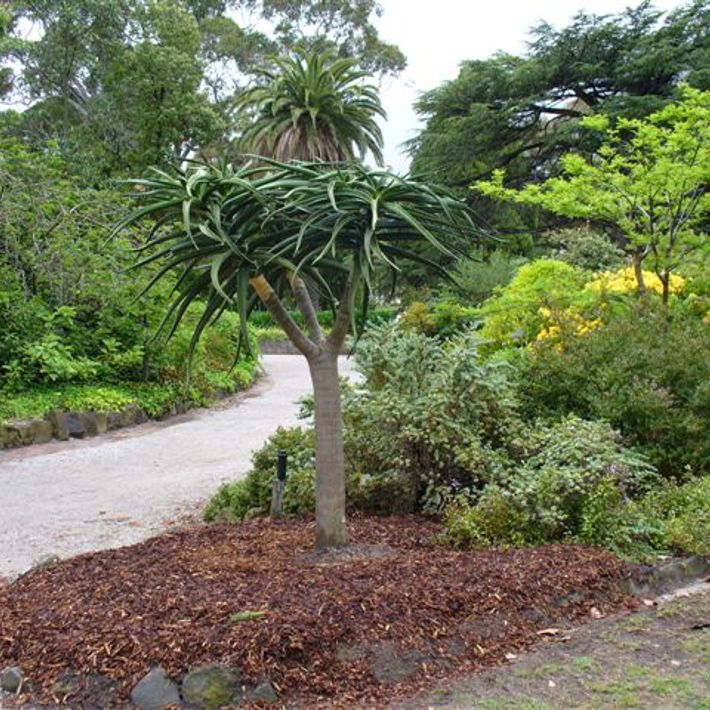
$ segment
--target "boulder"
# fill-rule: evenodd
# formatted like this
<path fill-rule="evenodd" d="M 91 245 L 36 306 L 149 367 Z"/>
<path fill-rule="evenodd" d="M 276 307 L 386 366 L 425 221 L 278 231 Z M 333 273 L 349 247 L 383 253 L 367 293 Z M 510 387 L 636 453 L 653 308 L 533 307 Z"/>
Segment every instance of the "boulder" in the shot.
<path fill-rule="evenodd" d="M 108 424 L 108 414 L 105 412 L 95 412 L 94 417 L 95 425 L 97 434 L 103 434 L 107 432 L 109 427 Z"/>
<path fill-rule="evenodd" d="M 141 408 L 134 404 L 129 404 L 121 412 L 121 422 L 120 426 L 125 427 L 143 423 L 149 420 L 146 414 Z"/>
<path fill-rule="evenodd" d="M 21 445 L 16 429 L 11 424 L 0 425 L 0 449 L 11 448 Z"/>
<path fill-rule="evenodd" d="M 16 442 L 12 445 L 21 446 L 32 444 L 34 435 L 33 428 L 34 420 L 13 420 L 5 423 L 5 428 L 10 438 Z"/>
<path fill-rule="evenodd" d="M 156 666 L 135 685 L 131 692 L 131 702 L 141 710 L 161 710 L 167 706 L 180 705 L 180 696 L 177 684 L 170 680 L 162 667 Z"/>
<path fill-rule="evenodd" d="M 0 689 L 9 693 L 17 693 L 21 688 L 23 681 L 22 673 L 20 668 L 16 666 L 3 669 L 0 673 Z"/>
<path fill-rule="evenodd" d="M 237 700 L 240 692 L 240 676 L 236 671 L 216 663 L 211 663 L 191 670 L 184 676 L 182 684 L 182 696 L 185 703 L 196 710 L 216 710 Z"/>
<path fill-rule="evenodd" d="M 81 416 L 84 425 L 85 435 L 91 437 L 95 436 L 99 433 L 98 431 L 97 416 L 95 412 L 84 412 Z"/>
<path fill-rule="evenodd" d="M 123 420 L 123 412 L 110 412 L 106 415 L 107 417 L 107 428 L 109 431 L 112 430 L 117 429 L 123 426 L 122 420 Z"/>
<path fill-rule="evenodd" d="M 33 421 L 32 425 L 33 435 L 33 443 L 38 444 L 47 443 L 53 439 L 53 425 L 46 419 L 38 419 Z"/>
<path fill-rule="evenodd" d="M 30 419 L 28 420 L 14 420 L 6 423 L 0 427 L 0 449 L 35 444 L 48 443 L 53 437 L 53 427 L 51 423 L 44 419 Z"/>

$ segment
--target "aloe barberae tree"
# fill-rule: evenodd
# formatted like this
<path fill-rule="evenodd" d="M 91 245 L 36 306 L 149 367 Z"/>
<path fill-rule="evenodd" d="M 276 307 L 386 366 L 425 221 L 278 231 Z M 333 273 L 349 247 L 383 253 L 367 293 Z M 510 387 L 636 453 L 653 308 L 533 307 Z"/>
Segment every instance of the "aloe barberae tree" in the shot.
<path fill-rule="evenodd" d="M 177 270 L 176 293 L 163 322 L 171 333 L 192 302 L 200 299 L 207 305 L 192 337 L 195 344 L 204 328 L 228 308 L 237 308 L 241 322 L 240 342 L 245 343 L 247 316 L 259 299 L 308 362 L 315 400 L 316 464 L 316 545 L 318 549 L 346 545 L 344 456 L 337 357 L 350 330 L 357 337 L 364 327 L 375 268 L 385 266 L 395 276 L 403 260 L 425 261 L 430 268 L 440 268 L 411 248 L 424 241 L 440 252 L 451 255 L 451 245 L 474 228 L 465 204 L 437 189 L 381 171 L 373 171 L 358 165 L 334 166 L 321 163 L 280 163 L 268 160 L 268 172 L 262 167 L 222 168 L 195 165 L 173 175 L 156 171 L 153 177 L 134 181 L 140 206 L 119 225 L 119 229 L 135 223 L 151 225 L 139 264 L 162 263 L 152 283 Z M 336 312 L 332 331 L 326 336 L 319 325 L 307 286 L 317 287 Z M 286 288 L 291 293 L 306 323 L 303 331 L 294 321 L 280 298 Z M 328 284 L 341 283 L 337 293 Z"/>

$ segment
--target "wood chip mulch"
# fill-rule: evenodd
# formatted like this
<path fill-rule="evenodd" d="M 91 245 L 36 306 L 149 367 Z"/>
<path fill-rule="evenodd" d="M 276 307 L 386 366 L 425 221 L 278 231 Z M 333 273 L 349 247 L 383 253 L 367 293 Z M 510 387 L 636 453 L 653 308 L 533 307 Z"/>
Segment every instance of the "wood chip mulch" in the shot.
<path fill-rule="evenodd" d="M 291 707 L 377 707 L 426 685 L 435 678 L 505 662 L 505 655 L 538 643 L 553 626 L 591 620 L 590 610 L 606 614 L 636 603 L 614 584 L 623 571 L 622 563 L 606 552 L 575 546 L 460 552 L 436 545 L 437 524 L 412 517 L 352 520 L 349 532 L 359 554 L 319 558 L 311 553 L 314 525 L 309 521 L 253 521 L 241 525 L 200 527 L 157 537 L 137 545 L 79 556 L 29 573 L 0 590 L 0 666 L 20 665 L 37 702 L 58 702 L 52 688 L 58 678 L 102 679 L 116 687 L 114 698 L 101 700 L 100 707 L 126 707 L 131 688 L 154 664 L 161 664 L 176 681 L 191 667 L 215 660 L 240 670 L 245 683 L 254 684 L 268 678 L 283 700 Z M 92 707 L 89 681 L 74 695 L 60 699 L 71 707 Z M 265 612 L 237 622 L 229 617 L 248 610 Z"/>

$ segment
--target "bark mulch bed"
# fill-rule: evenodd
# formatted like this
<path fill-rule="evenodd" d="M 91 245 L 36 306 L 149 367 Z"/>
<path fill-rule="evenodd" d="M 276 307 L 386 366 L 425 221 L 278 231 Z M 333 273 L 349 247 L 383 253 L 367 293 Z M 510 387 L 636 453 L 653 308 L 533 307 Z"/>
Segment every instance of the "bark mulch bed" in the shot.
<path fill-rule="evenodd" d="M 529 647 L 565 623 L 577 623 L 636 604 L 616 586 L 624 567 L 614 556 L 598 550 L 573 546 L 458 552 L 436 545 L 437 524 L 410 517 L 353 520 L 349 529 L 358 554 L 320 558 L 311 554 L 313 523 L 253 521 L 241 525 L 201 527 L 160 536 L 137 545 L 84 555 L 32 571 L 0 590 L 0 666 L 20 665 L 37 702 L 58 703 L 51 689 L 58 679 L 74 677 L 81 681 L 62 701 L 72 707 L 127 707 L 131 687 L 155 664 L 161 664 L 176 681 L 190 668 L 214 660 L 239 670 L 245 683 L 256 684 L 268 678 L 288 707 L 376 707 L 426 685 L 434 678 L 505 662 L 505 655 Z M 247 620 L 235 621 L 233 615 L 249 611 L 265 612 Z"/>

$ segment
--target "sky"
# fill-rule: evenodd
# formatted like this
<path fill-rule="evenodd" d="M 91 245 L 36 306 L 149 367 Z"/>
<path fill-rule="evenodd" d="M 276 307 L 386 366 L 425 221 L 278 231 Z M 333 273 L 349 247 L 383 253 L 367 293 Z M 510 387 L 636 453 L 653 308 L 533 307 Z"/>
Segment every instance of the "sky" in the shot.
<path fill-rule="evenodd" d="M 564 27 L 575 13 L 581 10 L 596 14 L 618 13 L 628 5 L 636 6 L 638 2 L 621 2 L 617 0 L 489 0 L 485 3 L 473 0 L 379 0 L 383 13 L 376 23 L 382 39 L 397 44 L 407 57 L 409 66 L 399 77 L 384 79 L 381 89 L 381 98 L 389 118 L 383 126 L 385 145 L 384 155 L 386 164 L 397 172 L 407 172 L 409 159 L 401 147 L 402 143 L 415 135 L 420 125 L 413 109 L 413 104 L 420 93 L 456 77 L 460 62 L 469 59 L 485 59 L 498 50 L 518 55 L 524 51 L 527 30 L 542 18 L 557 28 Z M 685 4 L 682 0 L 655 0 L 654 5 L 658 10 L 667 11 Z"/>

